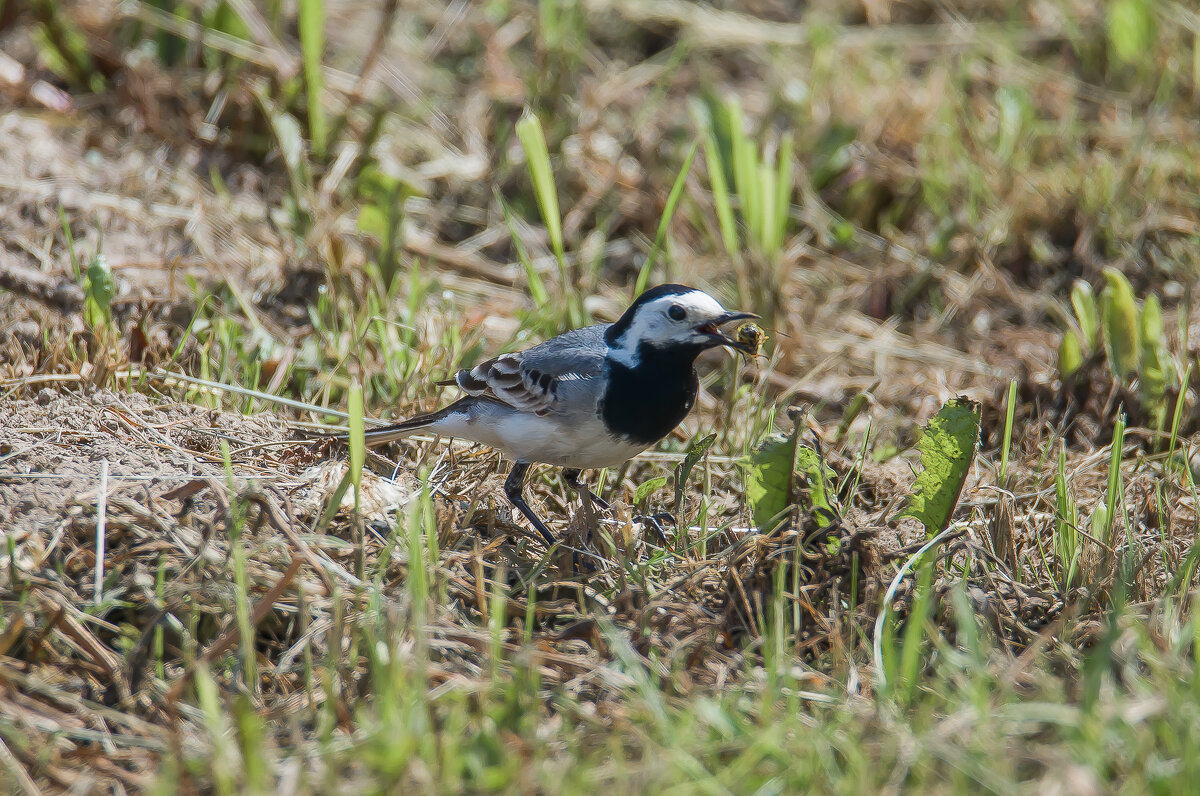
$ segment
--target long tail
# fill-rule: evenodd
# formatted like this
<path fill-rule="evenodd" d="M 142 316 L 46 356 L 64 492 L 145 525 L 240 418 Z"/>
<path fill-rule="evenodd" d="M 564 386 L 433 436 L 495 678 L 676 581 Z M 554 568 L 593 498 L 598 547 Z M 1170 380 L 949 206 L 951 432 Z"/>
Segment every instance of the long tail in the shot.
<path fill-rule="evenodd" d="M 366 446 L 372 447 L 415 434 L 462 410 L 461 404 L 473 400 L 469 395 L 435 412 L 419 415 L 391 425 L 367 430 L 364 435 Z M 349 439 L 349 434 L 345 433 L 326 435 L 324 438 L 345 441 Z"/>

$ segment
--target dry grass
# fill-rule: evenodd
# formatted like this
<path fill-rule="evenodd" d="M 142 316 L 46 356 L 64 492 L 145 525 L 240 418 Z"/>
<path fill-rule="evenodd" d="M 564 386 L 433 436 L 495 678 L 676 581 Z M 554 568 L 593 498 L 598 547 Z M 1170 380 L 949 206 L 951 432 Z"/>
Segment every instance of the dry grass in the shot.
<path fill-rule="evenodd" d="M 1074 380 L 1061 380 L 1054 362 L 1072 281 L 1116 267 L 1164 301 L 1171 348 L 1181 366 L 1196 359 L 1196 136 L 1193 14 L 1177 30 L 1163 9 L 1141 62 L 1122 63 L 1103 8 L 1068 4 L 818 4 L 752 3 L 733 10 L 642 0 L 585 3 L 556 17 L 531 6 L 329 3 L 324 98 L 339 144 L 289 161 L 284 117 L 312 130 L 293 22 L 242 8 L 250 29 L 222 38 L 198 5 L 173 23 L 148 4 L 41 4 L 0 12 L 0 46 L 24 72 L 0 72 L 0 90 L 16 103 L 1 116 L 0 288 L 0 602 L 0 775 L 25 792 L 458 789 L 522 792 L 680 786 L 833 790 L 1100 789 L 1120 781 L 1159 785 L 1149 758 L 1186 779 L 1191 690 L 1190 607 L 1199 519 L 1190 461 L 1200 417 L 1194 382 L 1183 385 L 1176 456 L 1131 384 L 1116 384 L 1099 356 Z M 593 527 L 553 472 L 533 479 L 534 501 L 565 541 L 553 551 L 511 518 L 498 489 L 503 469 L 494 453 L 432 439 L 387 449 L 372 458 L 357 513 L 338 456 L 291 429 L 326 416 L 161 376 L 170 371 L 337 409 L 357 378 L 376 417 L 398 417 L 439 403 L 428 376 L 589 319 L 610 320 L 625 306 L 705 102 L 735 95 L 771 150 L 792 129 L 799 173 L 781 254 L 767 257 L 747 237 L 727 256 L 708 167 L 696 160 L 652 281 L 694 280 L 773 319 L 769 356 L 748 365 L 706 359 L 700 407 L 666 443 L 602 482 L 616 510 Z M 882 605 L 896 572 L 926 541 L 921 528 L 891 520 L 911 488 L 917 427 L 959 393 L 984 402 L 981 451 L 926 589 L 909 579 Z M 751 531 L 737 458 L 801 416 L 839 477 L 841 518 L 829 529 L 807 517 L 772 535 Z M 567 256 L 560 267 L 537 209 L 513 126 L 526 105 L 541 116 L 552 148 Z M 719 441 L 688 483 L 684 528 L 634 523 L 634 515 L 674 509 L 666 489 L 634 507 L 635 486 L 670 469 L 691 440 L 712 429 Z M 101 87 L 47 60 L 47 9 L 81 32 Z M 895 657 L 916 653 L 914 679 L 885 687 L 873 667 L 873 624 L 884 608 L 896 617 Z M 86 323 L 83 269 L 97 251 L 109 259 L 117 284 L 110 323 Z M 1079 511 L 1077 575 L 1067 589 L 1056 478 L 1063 444 L 1065 484 Z M 1113 428 L 1123 407 L 1131 426 L 1117 459 L 1118 513 L 1102 538 L 1091 518 L 1111 490 Z M 998 478 L 1008 380 L 1019 384 L 1009 479 Z M 365 208 L 385 214 L 394 238 L 363 235 Z M 869 407 L 839 434 L 844 412 L 863 393 Z M 106 531 L 100 592 L 95 585 L 99 516 Z M 1021 719 L 1032 704 L 1072 717 Z M 1177 688 L 1171 712 L 1145 693 Z M 536 273 L 549 299 L 530 301 Z"/>

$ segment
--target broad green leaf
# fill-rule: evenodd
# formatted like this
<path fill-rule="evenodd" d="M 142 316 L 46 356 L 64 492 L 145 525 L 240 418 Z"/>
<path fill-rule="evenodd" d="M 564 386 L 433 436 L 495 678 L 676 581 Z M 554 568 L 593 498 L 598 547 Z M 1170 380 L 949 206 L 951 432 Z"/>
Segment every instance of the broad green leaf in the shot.
<path fill-rule="evenodd" d="M 750 506 L 754 523 L 762 532 L 769 532 L 792 503 L 792 492 L 793 476 L 799 432 L 799 427 L 790 437 L 779 434 L 769 435 L 742 463 L 744 474 L 746 496 Z"/>
<path fill-rule="evenodd" d="M 1072 330 L 1067 330 L 1063 335 L 1058 350 L 1058 363 L 1060 375 L 1064 378 L 1068 378 L 1080 369 L 1084 360 L 1082 348 L 1077 334 Z"/>
<path fill-rule="evenodd" d="M 1076 280 L 1071 291 L 1071 303 L 1083 337 L 1084 350 L 1090 351 L 1095 348 L 1100 328 L 1100 321 L 1095 296 L 1090 284 L 1084 280 Z"/>
<path fill-rule="evenodd" d="M 981 408 L 979 403 L 963 397 L 949 400 L 930 421 L 916 447 L 921 453 L 922 472 L 918 475 L 906 508 L 892 517 L 892 521 L 905 517 L 917 519 L 924 525 L 929 537 L 936 535 L 948 525 L 964 485 L 975 455 L 980 428 Z"/>
<path fill-rule="evenodd" d="M 648 480 L 639 485 L 635 491 L 634 504 L 639 505 L 651 494 L 665 486 L 668 480 L 668 476 L 660 476 Z"/>
<path fill-rule="evenodd" d="M 1123 379 L 1136 371 L 1138 355 L 1138 309 L 1132 287 L 1127 278 L 1118 269 L 1106 268 L 1103 273 L 1108 283 L 1101 294 L 1101 318 L 1110 368 L 1117 379 Z"/>
<path fill-rule="evenodd" d="M 798 445 L 797 450 L 797 469 L 805 478 L 805 498 L 802 504 L 802 510 L 812 513 L 819 527 L 827 527 L 840 513 L 831 500 L 833 493 L 831 484 L 836 474 L 824 461 L 817 451 L 805 445 Z"/>
<path fill-rule="evenodd" d="M 684 490 L 688 477 L 695 466 L 704 456 L 716 440 L 717 434 L 714 432 L 694 442 L 689 448 L 683 460 L 675 469 L 675 486 L 674 490 L 675 506 L 675 512 L 677 517 L 682 513 Z"/>

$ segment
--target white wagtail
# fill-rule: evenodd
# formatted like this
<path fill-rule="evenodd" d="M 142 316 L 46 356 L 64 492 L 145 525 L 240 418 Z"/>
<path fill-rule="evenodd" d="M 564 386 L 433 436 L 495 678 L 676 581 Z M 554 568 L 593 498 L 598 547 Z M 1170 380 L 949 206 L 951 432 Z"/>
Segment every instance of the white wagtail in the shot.
<path fill-rule="evenodd" d="M 581 470 L 618 466 L 666 436 L 689 414 L 698 393 L 698 377 L 693 363 L 701 352 L 721 345 L 749 353 L 749 345 L 725 335 L 719 328 L 734 321 L 759 317 L 749 312 L 728 311 L 704 291 L 677 284 L 663 284 L 643 292 L 616 322 L 572 330 L 521 352 L 503 354 L 458 373 L 442 385 L 457 384 L 467 395 L 442 409 L 365 433 L 366 445 L 375 445 L 423 432 L 476 441 L 499 450 L 515 462 L 503 488 L 508 499 L 551 545 L 556 541 L 543 521 L 532 510 L 523 496 L 524 479 L 532 462 L 562 467 L 566 484 L 605 509 L 609 506 L 580 481 Z"/>

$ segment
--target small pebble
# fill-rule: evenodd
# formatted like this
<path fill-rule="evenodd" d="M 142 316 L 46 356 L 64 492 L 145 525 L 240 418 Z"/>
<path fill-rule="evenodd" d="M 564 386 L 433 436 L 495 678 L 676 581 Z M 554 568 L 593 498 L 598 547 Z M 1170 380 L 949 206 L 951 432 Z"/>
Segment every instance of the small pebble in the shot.
<path fill-rule="evenodd" d="M 45 406 L 51 403 L 55 397 L 55 393 L 50 388 L 44 387 L 37 393 L 36 400 L 37 404 L 41 406 Z"/>

